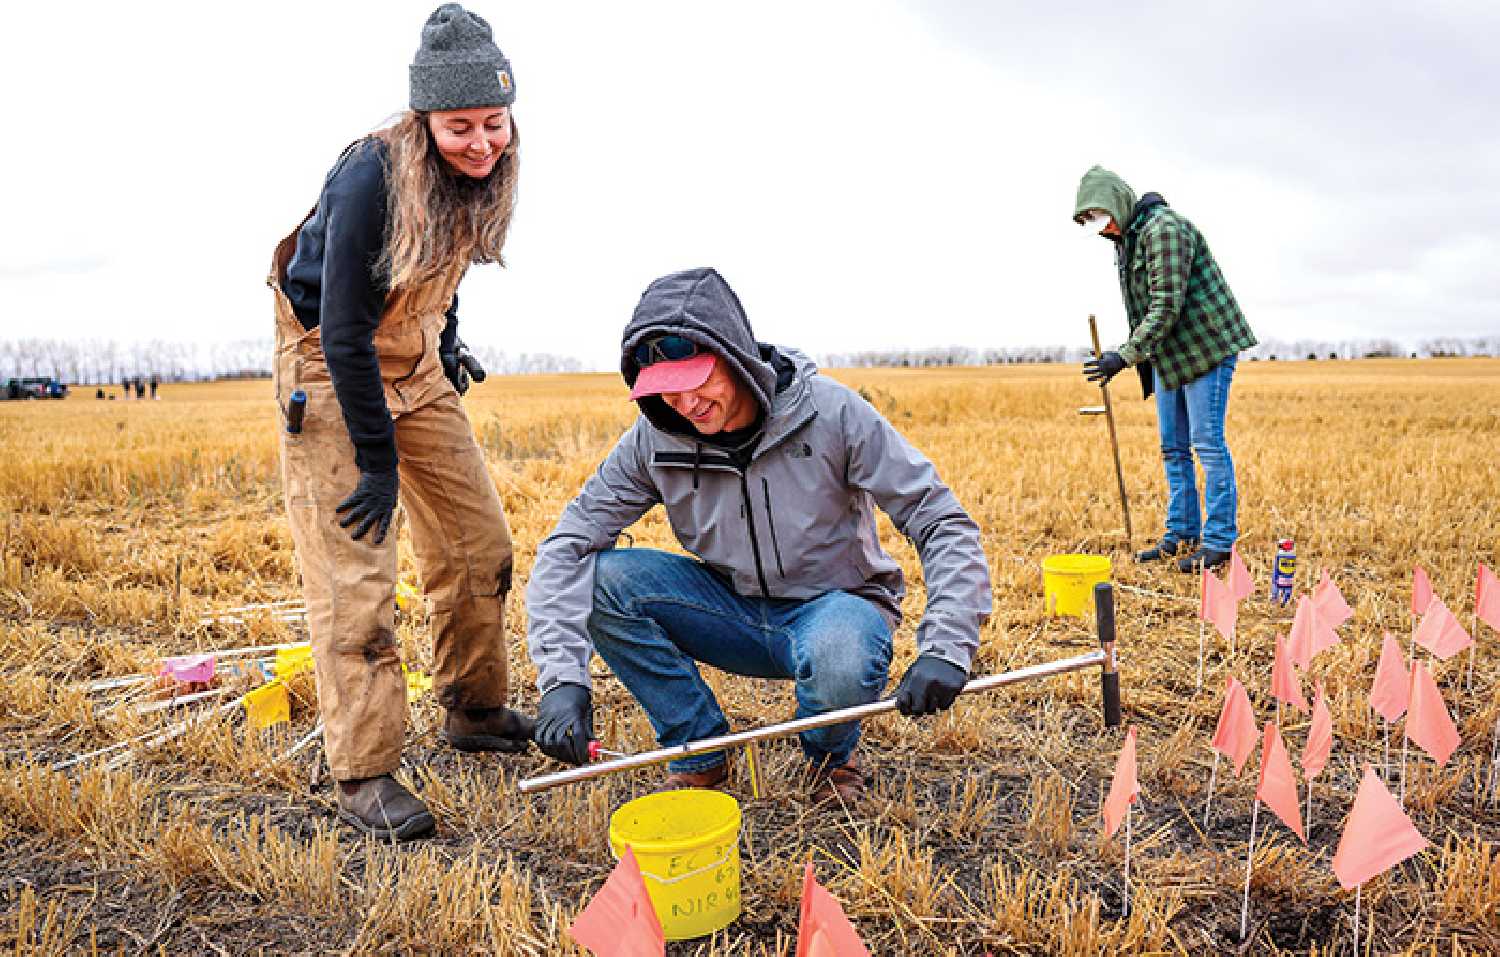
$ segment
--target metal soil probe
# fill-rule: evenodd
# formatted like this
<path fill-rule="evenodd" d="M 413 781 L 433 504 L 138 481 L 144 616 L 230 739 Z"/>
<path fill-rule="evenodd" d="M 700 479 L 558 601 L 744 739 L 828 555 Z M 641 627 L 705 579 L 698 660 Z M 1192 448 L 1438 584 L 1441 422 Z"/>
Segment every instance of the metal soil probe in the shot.
<path fill-rule="evenodd" d="M 1121 501 L 1127 545 L 1134 540 L 1121 462 L 1115 421 L 1107 381 L 1101 381 L 1100 386 L 1104 402 L 1103 411 L 1106 417 L 1113 456 L 1119 494 Z M 1089 314 L 1089 323 L 1095 359 L 1102 357 L 1102 352 L 1095 315 Z M 1083 414 L 1096 414 L 1096 410 L 1091 408 L 1079 410 Z"/>
<path fill-rule="evenodd" d="M 895 710 L 895 698 L 886 699 L 772 725 L 594 763 L 525 779 L 519 782 L 518 789 L 522 794 L 533 793 L 614 773 L 665 763 L 680 758 L 726 750 L 760 741 L 860 719 Z M 1109 582 L 1095 585 L 1096 610 L 1101 648 L 1082 655 L 970 680 L 959 694 L 986 691 L 1029 680 L 1072 672 L 1091 667 L 1101 667 L 1101 694 L 1104 723 L 1111 728 L 1120 724 L 1120 690 L 1116 662 L 1113 594 Z"/>

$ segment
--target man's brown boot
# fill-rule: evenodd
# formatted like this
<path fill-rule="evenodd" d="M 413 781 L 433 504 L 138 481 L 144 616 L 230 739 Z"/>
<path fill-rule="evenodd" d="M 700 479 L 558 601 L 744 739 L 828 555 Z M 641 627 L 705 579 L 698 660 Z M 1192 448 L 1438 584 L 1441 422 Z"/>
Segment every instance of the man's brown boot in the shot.
<path fill-rule="evenodd" d="M 452 747 L 465 752 L 488 752 L 523 753 L 530 747 L 535 720 L 508 708 L 501 707 L 491 709 L 447 710 L 441 735 Z"/>
<path fill-rule="evenodd" d="M 715 788 L 727 784 L 729 776 L 728 762 L 726 761 L 700 771 L 693 772 L 685 771 L 678 771 L 670 773 L 663 783 L 661 790 L 665 791 L 692 788 L 704 789 Z"/>
<path fill-rule="evenodd" d="M 434 818 L 424 803 L 388 773 L 377 777 L 338 782 L 335 788 L 340 818 L 358 829 L 382 839 L 408 840 L 429 835 L 435 828 Z"/>
<path fill-rule="evenodd" d="M 818 805 L 840 804 L 851 809 L 859 804 L 865 793 L 865 779 L 852 755 L 843 765 L 831 768 L 821 767 L 813 771 L 813 782 L 810 794 L 811 802 Z"/>

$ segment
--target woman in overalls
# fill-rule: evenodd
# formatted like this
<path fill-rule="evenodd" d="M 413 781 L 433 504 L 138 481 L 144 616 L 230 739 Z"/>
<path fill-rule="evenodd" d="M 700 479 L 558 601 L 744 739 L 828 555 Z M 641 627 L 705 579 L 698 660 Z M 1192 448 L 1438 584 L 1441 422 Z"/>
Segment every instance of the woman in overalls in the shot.
<path fill-rule="evenodd" d="M 307 395 L 300 432 L 281 431 L 281 472 L 302 577 L 328 755 L 341 818 L 379 837 L 406 839 L 431 833 L 435 823 L 425 804 L 392 776 L 401 760 L 408 700 L 393 623 L 398 548 L 389 527 L 400 498 L 431 613 L 435 693 L 446 713 L 441 736 L 458 750 L 520 752 L 528 747 L 533 722 L 505 707 L 508 690 L 503 605 L 511 583 L 512 545 L 501 503 L 459 398 L 484 373 L 456 337 L 456 289 L 470 263 L 499 262 L 511 219 L 518 168 L 518 140 L 509 112 L 516 93 L 511 71 L 485 20 L 452 3 L 439 7 L 427 21 L 410 74 L 410 108 L 393 125 L 351 145 L 329 173 L 313 213 L 277 247 L 268 283 L 276 294 L 276 396 L 285 416 L 294 390 Z"/>

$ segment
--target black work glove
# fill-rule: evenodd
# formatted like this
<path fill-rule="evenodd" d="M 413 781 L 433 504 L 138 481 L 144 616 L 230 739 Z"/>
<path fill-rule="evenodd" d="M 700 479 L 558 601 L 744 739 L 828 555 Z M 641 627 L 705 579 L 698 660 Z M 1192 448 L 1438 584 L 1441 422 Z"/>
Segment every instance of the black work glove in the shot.
<path fill-rule="evenodd" d="M 476 358 L 467 348 L 463 342 L 455 337 L 453 351 L 439 351 L 439 357 L 445 374 L 460 395 L 465 395 L 470 386 L 470 379 L 476 382 L 483 382 L 486 378 L 486 373 Z"/>
<path fill-rule="evenodd" d="M 1106 351 L 1100 356 L 1085 362 L 1083 372 L 1088 381 L 1098 383 L 1102 386 L 1107 383 L 1116 375 L 1126 367 L 1126 363 L 1117 351 Z"/>
<path fill-rule="evenodd" d="M 898 687 L 895 699 L 897 710 L 907 717 L 933 715 L 950 707 L 968 680 L 967 672 L 949 661 L 930 655 L 922 655 L 908 668 Z"/>
<path fill-rule="evenodd" d="M 581 765 L 589 761 L 589 745 L 594 736 L 593 730 L 591 694 L 588 688 L 577 684 L 559 684 L 546 693 L 540 701 L 533 740 L 541 751 L 554 759 L 573 765 Z"/>
<path fill-rule="evenodd" d="M 399 483 L 398 472 L 393 469 L 385 472 L 361 471 L 359 481 L 353 493 L 337 506 L 335 511 L 339 513 L 348 512 L 340 521 L 341 527 L 347 528 L 359 521 L 358 527 L 351 533 L 353 539 L 358 540 L 373 528 L 375 532 L 372 540 L 375 545 L 383 544 L 398 500 Z"/>

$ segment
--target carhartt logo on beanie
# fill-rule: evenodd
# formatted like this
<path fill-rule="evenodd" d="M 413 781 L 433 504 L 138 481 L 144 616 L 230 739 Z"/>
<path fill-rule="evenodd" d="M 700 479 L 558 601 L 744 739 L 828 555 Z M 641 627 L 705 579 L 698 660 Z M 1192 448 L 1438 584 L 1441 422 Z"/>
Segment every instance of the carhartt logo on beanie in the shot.
<path fill-rule="evenodd" d="M 515 99 L 515 85 L 509 62 L 493 41 L 492 31 L 487 21 L 456 3 L 446 3 L 436 9 L 423 27 L 421 45 L 410 67 L 410 108 L 419 111 L 452 110 L 489 106 L 510 106 Z"/>

